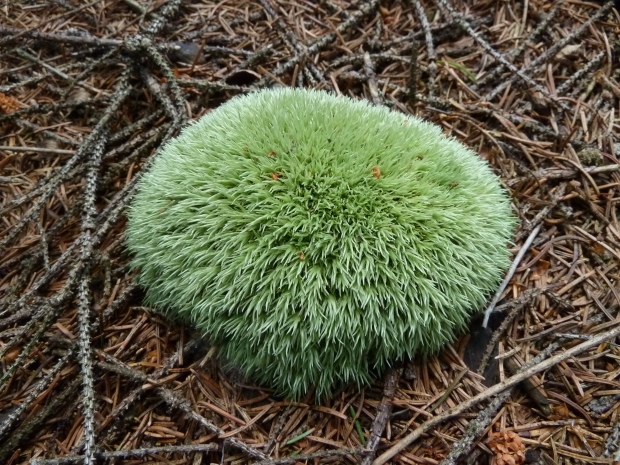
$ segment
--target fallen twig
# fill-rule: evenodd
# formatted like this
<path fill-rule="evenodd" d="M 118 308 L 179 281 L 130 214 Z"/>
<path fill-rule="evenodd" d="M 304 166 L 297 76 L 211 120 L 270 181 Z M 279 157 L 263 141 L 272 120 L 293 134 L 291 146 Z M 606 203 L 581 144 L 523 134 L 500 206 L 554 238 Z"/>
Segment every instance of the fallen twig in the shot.
<path fill-rule="evenodd" d="M 391 368 L 388 372 L 386 376 L 383 393 L 383 397 L 379 406 L 374 420 L 370 430 L 371 434 L 366 445 L 367 452 L 361 462 L 362 465 L 370 465 L 374 459 L 379 442 L 390 416 L 392 409 L 392 400 L 396 392 L 402 371 L 402 368 Z"/>
<path fill-rule="evenodd" d="M 447 457 L 441 461 L 440 465 L 454 465 L 461 456 L 470 452 L 474 441 L 483 434 L 504 402 L 509 398 L 512 393 L 513 388 L 509 388 L 500 393 L 490 402 L 488 406 L 481 411 L 475 419 L 471 420 L 467 426 L 465 433 L 457 442 L 453 444 Z M 517 373 L 520 373 L 529 367 L 534 366 L 543 360 L 559 346 L 552 344 L 533 359 L 525 366 L 519 368 Z M 529 380 L 527 377 L 524 381 Z"/>
<path fill-rule="evenodd" d="M 559 363 L 620 335 L 620 324 L 613 329 L 598 335 L 590 340 L 568 349 L 545 360 L 513 376 L 452 408 L 441 414 L 434 417 L 421 425 L 408 435 L 399 441 L 374 461 L 371 465 L 382 465 L 392 458 L 427 431 L 446 420 L 454 417 L 474 406 L 481 401 L 498 394 L 528 378 L 536 374 L 552 367 Z"/>
<path fill-rule="evenodd" d="M 106 460 L 118 458 L 145 457 L 149 455 L 168 453 L 205 453 L 220 449 L 219 446 L 214 444 L 186 444 L 188 445 L 174 446 L 151 447 L 127 450 L 121 450 L 102 452 L 96 453 L 96 458 Z M 31 465 L 62 465 L 85 461 L 85 456 L 76 455 L 78 456 L 65 457 L 53 459 L 34 459 Z"/>
<path fill-rule="evenodd" d="M 512 278 L 518 266 L 541 229 L 543 223 L 539 223 L 534 229 L 519 251 L 499 288 L 487 308 L 485 314 L 482 326 L 486 328 L 488 323 L 489 318 L 505 289 Z"/>

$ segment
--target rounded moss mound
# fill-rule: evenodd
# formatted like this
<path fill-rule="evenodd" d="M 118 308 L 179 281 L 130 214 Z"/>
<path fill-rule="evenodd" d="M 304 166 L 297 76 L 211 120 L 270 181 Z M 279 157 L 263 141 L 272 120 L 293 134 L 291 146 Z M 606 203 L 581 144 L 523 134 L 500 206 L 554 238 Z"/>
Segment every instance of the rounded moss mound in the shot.
<path fill-rule="evenodd" d="M 384 108 L 318 91 L 282 89 L 261 91 L 233 99 L 186 128 L 179 137 L 167 144 L 144 176 L 129 211 L 127 242 L 150 305 L 190 322 L 217 343 L 223 356 L 253 379 L 276 388 L 280 393 L 297 399 L 313 386 L 322 397 L 347 383 L 367 384 L 374 374 L 394 360 L 434 353 L 464 327 L 470 315 L 481 309 L 487 295 L 494 290 L 509 262 L 508 244 L 515 221 L 507 197 L 487 163 L 432 124 Z"/>

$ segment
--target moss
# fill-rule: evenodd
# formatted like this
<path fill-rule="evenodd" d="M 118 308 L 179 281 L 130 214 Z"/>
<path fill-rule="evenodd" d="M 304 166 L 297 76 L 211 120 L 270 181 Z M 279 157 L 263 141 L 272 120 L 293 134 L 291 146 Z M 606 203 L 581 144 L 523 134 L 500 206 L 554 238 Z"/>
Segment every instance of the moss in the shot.
<path fill-rule="evenodd" d="M 167 314 L 189 321 L 219 344 L 222 355 L 249 376 L 297 399 L 314 385 L 321 397 L 346 383 L 368 384 L 375 373 L 396 359 L 433 354 L 463 329 L 471 314 L 479 310 L 509 264 L 508 244 L 515 224 L 508 197 L 488 165 L 475 154 L 430 123 L 363 102 L 318 91 L 281 89 L 256 92 L 235 98 L 188 127 L 162 150 L 144 176 L 128 213 L 127 243 L 149 303 Z"/>

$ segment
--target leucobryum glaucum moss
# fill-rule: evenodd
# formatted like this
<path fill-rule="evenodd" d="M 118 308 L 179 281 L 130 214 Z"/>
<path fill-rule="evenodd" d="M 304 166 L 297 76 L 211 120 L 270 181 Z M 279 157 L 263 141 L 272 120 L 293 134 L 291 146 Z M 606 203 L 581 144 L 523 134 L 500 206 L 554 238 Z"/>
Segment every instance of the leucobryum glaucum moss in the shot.
<path fill-rule="evenodd" d="M 440 128 L 416 117 L 322 91 L 280 88 L 255 92 L 232 99 L 184 129 L 180 135 L 163 147 L 142 179 L 128 212 L 127 243 L 149 304 L 165 313 L 191 323 L 217 344 L 222 356 L 253 380 L 277 389 L 278 393 L 297 399 L 313 387 L 323 397 L 348 384 L 366 385 L 389 364 L 407 357 L 419 357 L 434 353 L 466 326 L 470 316 L 481 309 L 489 293 L 495 290 L 509 262 L 508 246 L 515 223 L 508 197 L 488 164 L 459 142 L 443 135 Z"/>

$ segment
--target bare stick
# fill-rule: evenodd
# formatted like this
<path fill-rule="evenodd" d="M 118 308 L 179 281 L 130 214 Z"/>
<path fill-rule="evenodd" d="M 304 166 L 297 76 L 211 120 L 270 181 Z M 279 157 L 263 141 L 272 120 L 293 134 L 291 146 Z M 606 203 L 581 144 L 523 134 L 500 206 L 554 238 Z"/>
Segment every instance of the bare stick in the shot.
<path fill-rule="evenodd" d="M 145 68 L 140 68 L 140 76 L 147 86 L 151 92 L 154 97 L 161 103 L 165 111 L 168 115 L 173 121 L 177 120 L 179 118 L 177 110 L 170 99 L 163 91 L 159 84 L 155 79 Z"/>
<path fill-rule="evenodd" d="M 520 71 L 524 75 L 547 61 L 551 57 L 557 53 L 570 42 L 576 39 L 596 21 L 605 15 L 613 6 L 614 1 L 608 1 L 591 17 L 572 33 L 563 39 L 557 42 Z M 484 98 L 489 101 L 499 94 L 509 85 L 514 82 L 516 76 L 523 77 L 519 73 L 504 81 Z M 548 94 L 545 89 L 544 94 Z M 514 73 L 513 69 L 510 70 Z"/>
<path fill-rule="evenodd" d="M 509 51 L 508 55 L 514 59 L 519 57 L 528 47 L 532 46 L 534 42 L 542 32 L 543 32 L 549 27 L 549 23 L 554 19 L 565 1 L 566 0 L 557 0 L 553 7 L 532 33 L 521 43 L 517 49 Z M 479 80 L 471 86 L 475 91 L 488 82 L 496 78 L 505 68 L 502 63 L 498 63 L 498 65 L 490 72 L 486 74 Z M 563 95 L 558 90 L 557 95 Z"/>
<path fill-rule="evenodd" d="M 284 63 L 277 66 L 273 73 L 275 76 L 279 76 L 294 68 L 300 62 L 305 58 L 316 54 L 324 49 L 338 37 L 337 32 L 331 32 L 312 42 L 303 53 L 298 54 Z M 337 31 L 341 34 L 346 31 L 359 24 L 361 20 L 376 10 L 379 4 L 379 0 L 368 0 L 361 3 L 360 9 L 337 26 Z M 270 78 L 267 77 L 260 80 L 256 85 L 258 87 L 264 86 Z"/>
<path fill-rule="evenodd" d="M 51 22 L 52 21 L 56 21 L 61 18 L 70 15 L 74 14 L 90 7 L 100 2 L 100 0 L 94 0 L 94 1 L 84 4 L 79 7 L 57 16 L 53 16 L 49 17 L 45 20 L 39 22 L 38 27 L 40 27 Z M 17 41 L 21 37 L 26 34 L 29 29 L 24 29 L 20 31 L 22 32 L 13 33 L 14 35 L 0 39 L 0 48 L 12 42 Z M 4 31 L 2 30 L 8 28 L 0 28 L 0 36 Z"/>
<path fill-rule="evenodd" d="M 545 360 L 523 371 L 517 375 L 510 377 L 477 395 L 448 410 L 444 413 L 433 418 L 422 424 L 411 433 L 399 441 L 374 461 L 372 465 L 382 465 L 402 451 L 421 436 L 429 430 L 445 421 L 458 415 L 475 406 L 480 402 L 500 393 L 509 388 L 538 373 L 553 367 L 559 363 L 586 351 L 620 335 L 620 325 L 617 325 L 614 329 L 601 333 L 593 338 Z"/>
<path fill-rule="evenodd" d="M 80 258 L 85 266 L 80 280 L 78 294 L 78 325 L 79 329 L 78 340 L 79 351 L 78 358 L 81 370 L 83 383 L 82 396 L 82 410 L 84 419 L 85 465 L 95 465 L 95 421 L 94 417 L 95 409 L 95 400 L 93 367 L 91 343 L 91 298 L 90 281 L 91 259 L 94 249 L 92 237 L 95 226 L 95 219 L 97 215 L 96 204 L 96 194 L 99 177 L 99 172 L 106 140 L 105 136 L 101 134 L 94 147 L 87 162 L 86 184 L 84 191 L 83 217 L 82 224 L 82 244 Z"/>
<path fill-rule="evenodd" d="M 489 361 L 495 347 L 499 340 L 522 309 L 528 304 L 537 296 L 541 294 L 544 290 L 536 288 L 527 291 L 522 294 L 516 299 L 503 306 L 505 308 L 507 305 L 511 307 L 508 315 L 504 319 L 497 330 L 493 334 L 492 338 L 489 342 L 478 367 L 477 372 L 482 375 Z"/>
<path fill-rule="evenodd" d="M 340 450 L 330 450 L 308 454 L 302 454 L 292 457 L 288 457 L 277 459 L 271 459 L 255 462 L 254 465 L 284 465 L 320 458 L 334 457 L 350 455 L 361 455 L 366 451 L 360 447 L 356 449 Z"/>
<path fill-rule="evenodd" d="M 369 53 L 365 52 L 363 57 L 364 61 L 364 70 L 368 83 L 369 89 L 373 103 L 376 105 L 381 105 L 382 101 L 377 85 L 376 81 L 376 77 L 373 62 L 371 61 Z"/>
<path fill-rule="evenodd" d="M 219 435 L 225 434 L 223 430 L 200 414 L 193 409 L 188 399 L 180 395 L 179 391 L 173 391 L 164 387 L 159 386 L 155 388 L 155 393 L 169 405 L 180 410 L 189 418 L 195 421 L 210 431 Z M 97 362 L 97 365 L 103 368 L 145 383 L 149 383 L 151 381 L 148 376 L 132 368 L 111 356 L 107 354 L 106 359 L 113 363 L 103 362 Z M 236 438 L 226 438 L 227 443 L 246 453 L 250 456 L 262 460 L 266 460 L 267 456 L 258 450 L 246 444 L 242 441 Z"/>
<path fill-rule="evenodd" d="M 75 152 L 75 150 L 53 149 L 41 147 L 12 146 L 0 146 L 0 150 L 19 152 L 34 152 L 50 154 L 64 154 L 73 155 Z"/>
<path fill-rule="evenodd" d="M 556 95 L 564 95 L 568 89 L 570 89 L 574 84 L 594 70 L 602 61 L 607 55 L 607 50 L 603 50 L 592 58 L 588 63 L 573 74 L 562 85 L 556 89 Z"/>
<path fill-rule="evenodd" d="M 22 50 L 18 49 L 15 53 L 21 57 L 38 64 L 51 72 L 56 75 L 68 81 L 72 84 L 77 85 L 97 94 L 101 95 L 105 95 L 108 93 L 87 84 L 88 83 L 77 82 L 67 74 L 52 66 L 48 64 L 34 56 Z"/>
<path fill-rule="evenodd" d="M 480 437 L 494 418 L 496 413 L 505 401 L 511 396 L 513 388 L 510 388 L 499 394 L 489 403 L 489 405 L 480 412 L 476 418 L 469 422 L 464 435 L 458 441 L 452 445 L 450 452 L 446 458 L 441 461 L 440 465 L 455 465 L 459 458 L 470 451 L 475 440 Z M 559 346 L 556 344 L 552 344 L 531 360 L 527 365 L 520 367 L 517 373 L 521 373 L 524 370 L 544 360 L 552 352 Z"/>
<path fill-rule="evenodd" d="M 377 411 L 375 418 L 371 427 L 371 435 L 366 445 L 367 453 L 360 464 L 364 465 L 370 465 L 375 456 L 377 448 L 379 444 L 381 436 L 389 419 L 392 409 L 392 400 L 396 392 L 402 372 L 402 368 L 391 368 L 387 374 L 384 387 L 383 397 Z"/>
<path fill-rule="evenodd" d="M 158 20 L 159 16 L 152 12 L 150 12 L 146 9 L 142 7 L 139 3 L 134 0 L 123 0 L 124 3 L 133 11 L 149 20 Z"/>
<path fill-rule="evenodd" d="M 157 49 L 152 41 L 145 37 L 140 40 L 140 46 L 145 52 L 149 54 L 155 63 L 162 71 L 167 79 L 168 85 L 173 97 L 175 106 L 179 116 L 178 118 L 173 118 L 173 124 L 176 124 L 180 119 L 184 121 L 186 117 L 185 106 L 185 101 L 178 83 L 177 79 L 164 56 Z M 161 96 L 163 99 L 164 95 Z"/>
<path fill-rule="evenodd" d="M 130 87 L 128 84 L 129 73 L 125 73 L 122 77 L 116 90 L 112 98 L 112 102 L 103 115 L 96 126 L 73 156 L 65 165 L 61 170 L 47 178 L 30 191 L 18 198 L 12 201 L 7 203 L 0 213 L 3 214 L 41 194 L 44 194 L 31 209 L 20 221 L 18 225 L 14 226 L 10 234 L 0 242 L 0 255 L 12 243 L 31 220 L 35 218 L 39 213 L 41 209 L 53 195 L 56 189 L 65 179 L 68 174 L 81 163 L 88 154 L 88 152 L 107 126 L 129 93 Z"/>
<path fill-rule="evenodd" d="M 129 393 L 111 412 L 102 422 L 98 429 L 101 431 L 123 412 L 127 410 L 129 406 L 141 397 L 143 393 L 147 391 L 147 386 L 143 384 Z M 150 382 L 156 382 L 167 375 L 170 369 L 177 365 L 180 357 L 181 352 L 187 353 L 193 350 L 197 344 L 197 340 L 191 340 L 183 347 L 179 347 L 177 351 L 171 356 L 167 358 L 159 369 L 149 376 Z M 112 363 L 116 363 L 117 359 L 103 351 L 96 351 L 98 356 Z"/>
<path fill-rule="evenodd" d="M 22 425 L 14 431 L 12 431 L 10 436 L 0 449 L 0 463 L 8 463 L 9 458 L 20 445 L 28 438 L 42 429 L 46 420 L 67 404 L 67 402 L 74 397 L 79 388 L 81 381 L 79 376 L 74 379 L 69 381 L 68 385 L 59 393 L 51 396 L 50 402 L 31 419 L 26 423 Z"/>
<path fill-rule="evenodd" d="M 276 20 L 275 24 L 285 44 L 289 50 L 296 55 L 303 55 L 307 52 L 299 42 L 297 35 L 289 28 L 281 17 L 277 13 L 271 4 L 269 0 L 259 0 L 259 2 L 265 11 Z M 323 74 L 310 59 L 304 62 L 303 70 L 308 69 L 308 77 L 310 81 L 317 80 L 323 83 L 327 83 Z"/>
<path fill-rule="evenodd" d="M 542 222 L 543 218 L 547 217 L 551 211 L 556 207 L 560 199 L 564 196 L 566 188 L 566 183 L 560 184 L 557 188 L 552 191 L 551 196 L 551 203 L 540 210 L 531 221 L 527 224 L 523 225 L 522 229 L 516 236 L 516 241 L 522 240 L 526 235 L 531 234 L 531 230 L 533 230 L 534 226 Z"/>
<path fill-rule="evenodd" d="M 69 355 L 66 355 L 58 361 L 54 367 L 38 382 L 23 401 L 19 405 L 15 410 L 7 414 L 5 418 L 0 425 L 0 440 L 3 440 L 12 427 L 20 420 L 21 420 L 24 413 L 40 395 L 50 384 L 59 372 L 65 367 L 69 360 Z"/>
<path fill-rule="evenodd" d="M 489 318 L 505 289 L 512 278 L 518 266 L 542 227 L 542 223 L 539 224 L 532 232 L 524 244 L 513 262 L 500 286 L 486 310 L 482 326 L 486 329 Z"/>
<path fill-rule="evenodd" d="M 410 0 L 410 2 L 414 7 L 417 16 L 421 23 L 425 38 L 427 48 L 429 77 L 428 86 L 428 90 L 431 97 L 435 95 L 437 86 L 436 82 L 437 78 L 437 63 L 436 65 L 437 58 L 433 42 L 433 38 L 427 16 L 419 0 Z"/>
<path fill-rule="evenodd" d="M 186 444 L 188 445 L 155 447 L 126 450 L 119 450 L 107 452 L 97 453 L 97 457 L 104 459 L 140 457 L 145 457 L 149 455 L 168 453 L 204 453 L 218 450 L 219 446 L 215 444 Z M 76 455 L 78 456 L 64 457 L 53 459 L 34 459 L 31 465 L 68 465 L 74 463 L 84 461 L 84 456 Z"/>
<path fill-rule="evenodd" d="M 616 462 L 620 461 L 620 420 L 617 419 L 615 424 L 612 429 L 605 443 L 605 449 L 601 457 L 613 457 L 613 461 Z"/>
<path fill-rule="evenodd" d="M 416 103 L 417 99 L 417 85 L 420 75 L 418 60 L 419 50 L 419 44 L 417 40 L 412 40 L 411 50 L 409 76 L 408 97 L 410 101 L 411 106 L 414 107 Z"/>
<path fill-rule="evenodd" d="M 160 11 L 159 15 L 155 15 L 155 19 L 145 28 L 145 34 L 152 37 L 159 33 L 169 20 L 175 15 L 179 8 L 182 0 L 171 0 L 167 2 L 166 1 L 164 6 Z"/>
<path fill-rule="evenodd" d="M 459 26 L 465 30 L 468 34 L 494 58 L 501 63 L 513 73 L 524 81 L 530 86 L 538 91 L 559 107 L 563 109 L 568 109 L 567 105 L 563 102 L 559 100 L 525 73 L 524 70 L 520 70 L 507 60 L 502 54 L 498 52 L 472 28 L 459 12 L 455 11 L 453 7 L 445 0 L 437 0 L 438 4 L 443 6 L 452 16 Z M 489 101 L 496 95 L 498 95 L 493 93 L 483 97 L 484 100 Z"/>

